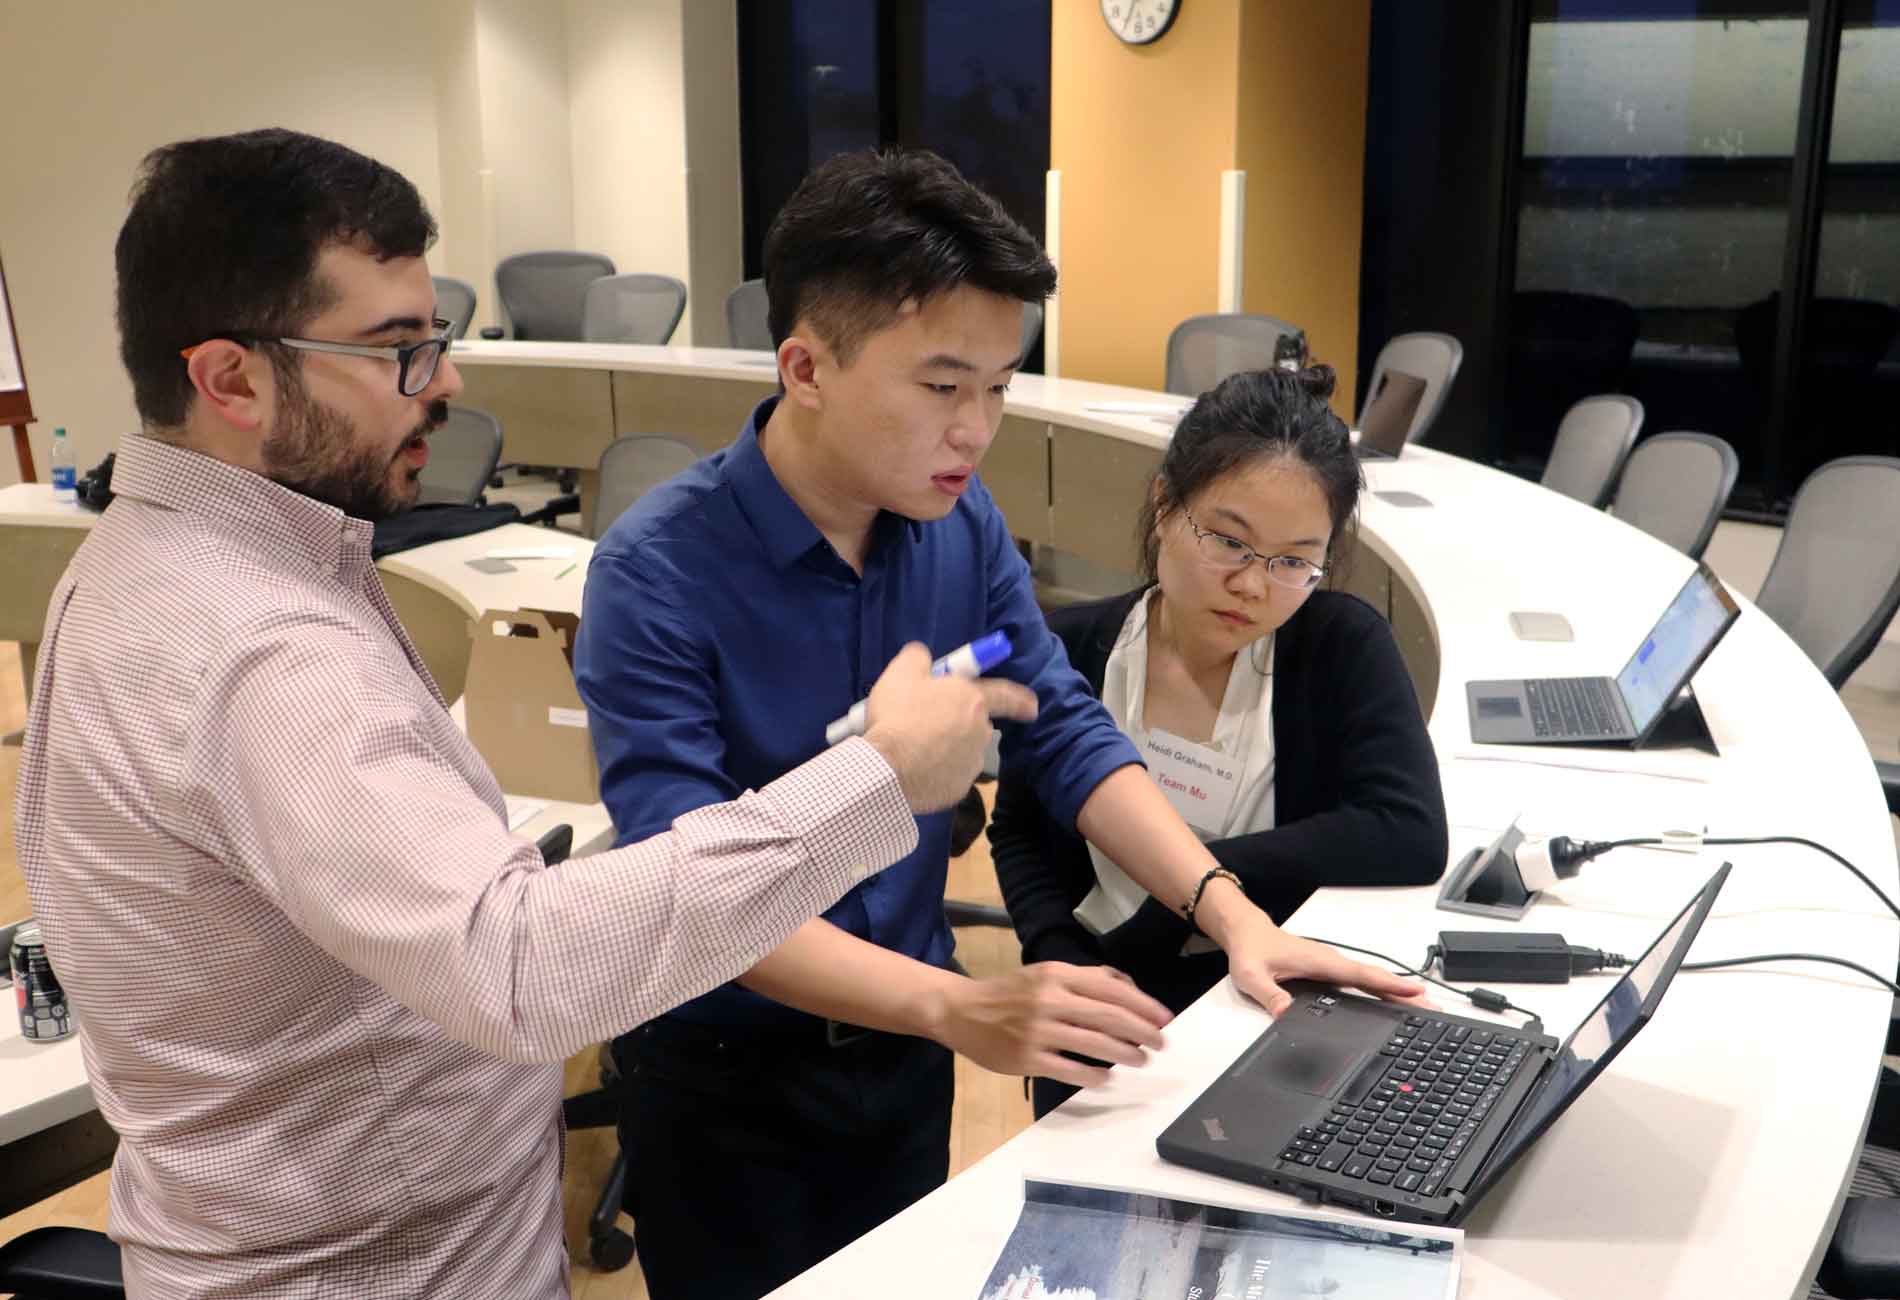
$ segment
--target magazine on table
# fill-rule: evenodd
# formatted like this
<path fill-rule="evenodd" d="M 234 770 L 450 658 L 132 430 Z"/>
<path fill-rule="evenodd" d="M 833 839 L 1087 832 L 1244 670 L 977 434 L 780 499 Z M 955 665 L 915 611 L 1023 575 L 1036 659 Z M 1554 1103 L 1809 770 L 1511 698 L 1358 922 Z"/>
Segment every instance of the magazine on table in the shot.
<path fill-rule="evenodd" d="M 1309 1297 L 1456 1300 L 1464 1237 L 1459 1230 L 1392 1224 L 1345 1214 L 1303 1209 L 1260 1210 L 1108 1187 L 1026 1179 L 1023 1212 L 980 1294 L 980 1300 L 1294 1300 Z"/>

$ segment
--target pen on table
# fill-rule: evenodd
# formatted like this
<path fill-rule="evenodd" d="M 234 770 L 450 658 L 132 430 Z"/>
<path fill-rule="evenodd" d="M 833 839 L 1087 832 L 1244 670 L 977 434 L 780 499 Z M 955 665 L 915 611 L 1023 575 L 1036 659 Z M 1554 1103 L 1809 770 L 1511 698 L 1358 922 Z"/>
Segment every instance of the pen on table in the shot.
<path fill-rule="evenodd" d="M 555 576 L 557 580 L 564 577 L 571 572 L 577 567 L 577 562 L 568 566 Z"/>
<path fill-rule="evenodd" d="M 933 663 L 930 670 L 932 676 L 953 675 L 972 680 L 1007 660 L 1013 652 L 1007 633 L 996 630 L 947 654 Z M 848 713 L 830 723 L 826 730 L 826 745 L 835 745 L 853 736 L 862 735 L 866 726 L 867 702 L 862 700 L 852 706 Z"/>

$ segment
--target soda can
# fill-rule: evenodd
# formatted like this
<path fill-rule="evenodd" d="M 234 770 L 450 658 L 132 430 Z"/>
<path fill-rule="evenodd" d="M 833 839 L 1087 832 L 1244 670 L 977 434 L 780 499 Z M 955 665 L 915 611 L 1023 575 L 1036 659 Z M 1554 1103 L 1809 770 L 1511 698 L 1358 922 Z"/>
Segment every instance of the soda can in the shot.
<path fill-rule="evenodd" d="M 74 1016 L 66 994 L 51 965 L 37 923 L 28 922 L 16 927 L 9 949 L 9 964 L 23 1036 L 30 1041 L 49 1042 L 69 1037 L 75 1030 Z"/>

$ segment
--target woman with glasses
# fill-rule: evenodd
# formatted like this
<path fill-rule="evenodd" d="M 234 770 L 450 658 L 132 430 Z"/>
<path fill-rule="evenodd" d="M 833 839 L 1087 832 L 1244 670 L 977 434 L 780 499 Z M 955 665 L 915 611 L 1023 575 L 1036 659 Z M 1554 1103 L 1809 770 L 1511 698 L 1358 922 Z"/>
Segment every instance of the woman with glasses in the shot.
<path fill-rule="evenodd" d="M 1329 885 L 1421 885 L 1437 879 L 1446 863 L 1447 828 L 1436 760 L 1401 653 L 1386 621 L 1356 597 L 1322 586 L 1354 519 L 1363 479 L 1344 424 L 1328 409 L 1334 372 L 1315 367 L 1236 374 L 1199 398 L 1177 429 L 1138 518 L 1144 586 L 1116 597 L 1057 609 L 1047 619 L 1076 667 L 1139 749 L 1153 779 L 1256 904 L 1281 922 L 1318 887 Z M 1170 907 L 1147 894 L 1101 851 L 1049 816 L 1024 773 L 1003 770 L 990 834 L 996 867 L 1026 963 L 1051 960 L 1116 967 L 1177 1013 L 1226 975 L 1226 956 Z M 1039 1077 L 1033 1095 L 1038 1118 L 1075 1090 Z"/>

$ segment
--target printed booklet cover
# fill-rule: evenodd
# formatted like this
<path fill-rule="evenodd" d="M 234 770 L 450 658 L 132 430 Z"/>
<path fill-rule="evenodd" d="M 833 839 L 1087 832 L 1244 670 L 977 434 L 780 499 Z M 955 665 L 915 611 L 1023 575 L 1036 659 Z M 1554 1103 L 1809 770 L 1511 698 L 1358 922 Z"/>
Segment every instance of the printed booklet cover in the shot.
<path fill-rule="evenodd" d="M 981 1294 L 981 1300 L 1292 1300 L 1309 1297 L 1456 1300 L 1461 1260 L 1462 1232 L 1331 1216 L 1297 1210 L 1264 1211 L 1182 1200 L 1132 1191 L 1027 1179 L 1023 1211 Z"/>

